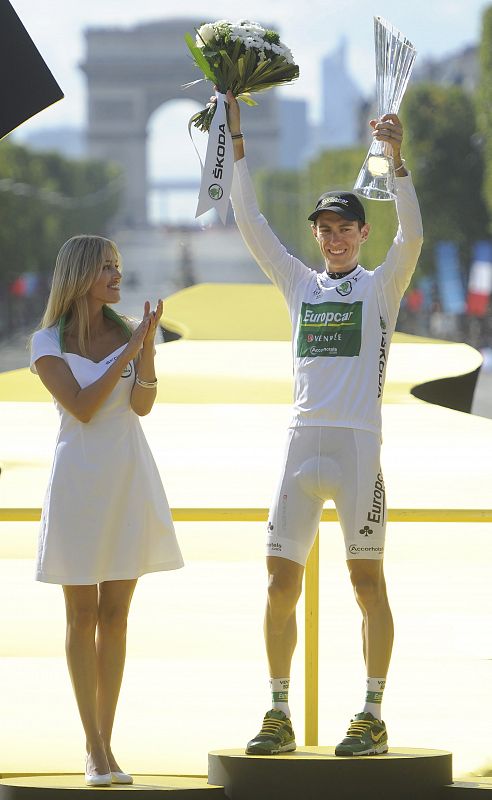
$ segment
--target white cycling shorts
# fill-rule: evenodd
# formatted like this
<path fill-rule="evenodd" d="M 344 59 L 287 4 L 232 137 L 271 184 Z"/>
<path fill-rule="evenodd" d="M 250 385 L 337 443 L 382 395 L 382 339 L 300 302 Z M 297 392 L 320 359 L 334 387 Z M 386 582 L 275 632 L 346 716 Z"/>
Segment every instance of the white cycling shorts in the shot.
<path fill-rule="evenodd" d="M 333 499 L 344 535 L 347 559 L 383 559 L 386 522 L 386 508 L 384 482 L 380 464 L 380 437 L 374 433 L 359 429 L 318 426 L 289 428 L 285 454 L 284 467 L 269 515 L 266 551 L 268 556 L 277 556 L 305 565 L 317 532 L 324 503 L 328 499 Z"/>

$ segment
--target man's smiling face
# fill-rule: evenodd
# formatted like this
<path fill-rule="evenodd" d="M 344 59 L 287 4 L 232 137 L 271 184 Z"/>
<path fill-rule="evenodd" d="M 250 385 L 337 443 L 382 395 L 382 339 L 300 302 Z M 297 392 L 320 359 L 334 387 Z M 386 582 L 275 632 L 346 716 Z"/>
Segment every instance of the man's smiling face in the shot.
<path fill-rule="evenodd" d="M 326 263 L 327 272 L 343 272 L 350 271 L 358 264 L 360 248 L 363 242 L 367 239 L 369 232 L 369 224 L 360 225 L 357 220 L 350 220 L 333 211 L 321 211 L 317 216 L 316 221 L 312 226 L 313 234 L 317 240 Z"/>

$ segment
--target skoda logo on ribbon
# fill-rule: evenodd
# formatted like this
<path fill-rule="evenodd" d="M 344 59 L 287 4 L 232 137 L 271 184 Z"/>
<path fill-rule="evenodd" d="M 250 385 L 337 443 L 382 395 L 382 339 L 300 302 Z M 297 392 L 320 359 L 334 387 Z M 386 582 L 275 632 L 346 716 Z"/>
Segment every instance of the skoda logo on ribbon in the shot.
<path fill-rule="evenodd" d="M 208 189 L 208 193 L 211 199 L 217 201 L 221 199 L 223 195 L 223 191 L 222 187 L 218 184 L 211 184 Z"/>

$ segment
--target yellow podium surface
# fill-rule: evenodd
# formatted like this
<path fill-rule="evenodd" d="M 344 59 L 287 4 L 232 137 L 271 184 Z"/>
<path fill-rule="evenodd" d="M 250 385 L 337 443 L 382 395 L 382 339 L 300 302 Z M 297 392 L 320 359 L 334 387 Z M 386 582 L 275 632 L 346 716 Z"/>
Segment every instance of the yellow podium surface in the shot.
<path fill-rule="evenodd" d="M 144 576 L 139 583 L 131 612 L 127 666 L 115 731 L 115 750 L 125 769 L 147 774 L 206 774 L 207 750 L 241 746 L 256 733 L 270 699 L 261 630 L 265 588 L 263 519 L 278 477 L 292 398 L 290 325 L 284 301 L 272 286 L 202 285 L 177 293 L 165 302 L 163 326 L 183 337 L 157 347 L 158 403 L 142 422 L 163 479 L 186 562 L 182 571 Z M 391 745 L 452 750 L 456 775 L 472 771 L 492 759 L 483 735 L 492 700 L 492 667 L 489 632 L 492 613 L 490 566 L 492 547 L 490 456 L 492 449 L 492 421 L 417 400 L 411 388 L 430 381 L 473 373 L 481 364 L 481 356 L 469 346 L 395 334 L 390 353 L 383 407 L 383 464 L 391 521 L 388 527 L 386 569 L 396 628 L 396 642 L 384 707 Z M 48 479 L 58 422 L 51 399 L 37 378 L 26 369 L 0 375 L 0 701 L 3 709 L 0 727 L 0 774 L 20 772 L 69 772 L 82 770 L 84 743 L 64 661 L 64 615 L 61 588 L 33 582 L 37 529 L 37 518 Z M 326 521 L 320 528 L 320 744 L 333 746 L 341 738 L 364 696 L 364 671 L 360 643 L 360 619 L 346 573 L 342 538 L 336 522 Z M 298 743 L 303 742 L 303 626 L 293 668 L 291 698 Z M 327 502 L 327 518 L 334 519 L 333 505 Z"/>

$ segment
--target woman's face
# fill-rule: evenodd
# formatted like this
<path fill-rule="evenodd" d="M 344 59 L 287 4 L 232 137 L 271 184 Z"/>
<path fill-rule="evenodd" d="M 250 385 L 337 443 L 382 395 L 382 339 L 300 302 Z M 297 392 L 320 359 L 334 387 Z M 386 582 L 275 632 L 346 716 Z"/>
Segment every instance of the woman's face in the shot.
<path fill-rule="evenodd" d="M 89 290 L 88 294 L 89 298 L 96 300 L 104 304 L 113 304 L 119 302 L 120 298 L 120 290 L 121 274 L 116 256 L 112 253 L 108 253 L 105 259 L 100 275 L 96 279 Z"/>

